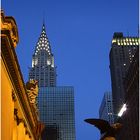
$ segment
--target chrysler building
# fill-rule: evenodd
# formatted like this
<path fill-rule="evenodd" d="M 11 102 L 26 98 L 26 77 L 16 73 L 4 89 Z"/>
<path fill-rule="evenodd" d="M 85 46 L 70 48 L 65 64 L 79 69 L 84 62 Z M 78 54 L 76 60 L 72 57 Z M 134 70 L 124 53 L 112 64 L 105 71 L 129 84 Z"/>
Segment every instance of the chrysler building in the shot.
<path fill-rule="evenodd" d="M 32 57 L 32 66 L 29 72 L 29 79 L 36 79 L 39 83 L 39 87 L 55 87 L 56 85 L 56 68 L 54 62 L 54 57 L 51 51 L 51 47 L 48 39 L 46 33 L 45 26 L 43 23 L 42 30 L 42 31 L 37 43 L 36 46 L 34 53 Z"/>

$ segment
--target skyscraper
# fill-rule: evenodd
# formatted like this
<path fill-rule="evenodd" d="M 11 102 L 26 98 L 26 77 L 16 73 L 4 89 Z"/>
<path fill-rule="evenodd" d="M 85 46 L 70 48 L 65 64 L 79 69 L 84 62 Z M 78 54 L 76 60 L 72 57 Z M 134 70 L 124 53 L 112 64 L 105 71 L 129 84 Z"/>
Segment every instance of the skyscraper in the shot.
<path fill-rule="evenodd" d="M 124 102 L 124 86 L 123 82 L 126 75 L 127 71 L 129 67 L 132 62 L 134 55 L 139 45 L 139 41 L 138 37 L 131 37 L 129 36 L 125 37 L 124 38 L 123 33 L 114 33 L 114 35 L 112 41 L 112 46 L 110 52 L 110 64 L 111 80 L 112 88 L 113 106 L 113 110 L 116 116 L 118 113 Z"/>
<path fill-rule="evenodd" d="M 46 125 L 46 134 L 43 134 L 43 137 L 49 138 L 46 140 L 50 140 L 48 139 L 51 138 L 51 140 L 53 140 L 54 134 L 48 134 L 47 130 L 50 130 L 47 128 L 52 128 L 56 130 L 54 140 L 75 140 L 75 130 L 74 111 L 74 89 L 73 87 L 65 86 L 60 86 L 56 87 L 44 87 L 40 88 L 40 92 L 38 98 L 38 106 L 40 110 L 40 118 Z"/>
<path fill-rule="evenodd" d="M 123 125 L 123 126 L 118 136 L 117 137 L 118 140 L 139 140 L 139 49 L 137 49 L 137 52 L 135 54 L 134 59 L 133 59 L 131 64 L 129 68 L 124 81 L 125 93 L 125 101 L 127 108 L 127 109 L 121 117 L 121 121 Z"/>
<path fill-rule="evenodd" d="M 114 117 L 113 108 L 112 97 L 112 93 L 110 92 L 106 92 L 105 91 L 104 96 L 102 100 L 102 102 L 99 109 L 99 118 L 102 119 L 106 120 L 111 124 L 115 123 L 114 122 Z"/>
<path fill-rule="evenodd" d="M 43 23 L 42 31 L 36 46 L 32 59 L 32 66 L 29 73 L 29 79 L 33 79 L 38 80 L 39 84 L 38 106 L 39 109 L 40 119 L 46 126 L 42 134 L 42 140 L 75 140 L 75 127 L 74 106 L 74 88 L 70 86 L 56 86 L 56 68 L 54 62 L 54 57 L 51 51 L 51 47 L 48 39 L 46 33 L 45 26 Z"/>
<path fill-rule="evenodd" d="M 36 47 L 34 53 L 32 57 L 32 68 L 30 69 L 29 76 L 30 79 L 36 79 L 39 83 L 39 87 L 52 87 L 56 86 L 56 68 L 54 62 L 54 57 L 51 51 L 51 47 L 48 38 L 46 34 L 45 26 L 43 23 L 42 30 L 42 31 L 38 41 L 36 45 Z"/>

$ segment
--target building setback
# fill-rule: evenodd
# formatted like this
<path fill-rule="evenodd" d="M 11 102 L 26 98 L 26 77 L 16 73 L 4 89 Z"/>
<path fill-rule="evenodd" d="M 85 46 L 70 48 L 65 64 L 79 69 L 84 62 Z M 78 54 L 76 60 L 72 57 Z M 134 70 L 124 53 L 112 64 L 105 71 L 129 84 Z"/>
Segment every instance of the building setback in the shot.
<path fill-rule="evenodd" d="M 139 140 L 139 49 L 138 49 L 135 55 L 131 65 L 130 66 L 128 72 L 124 81 L 125 93 L 125 102 L 127 106 L 127 109 L 121 118 L 121 120 L 123 125 L 122 129 L 119 134 L 117 139 L 120 140 Z"/>
<path fill-rule="evenodd" d="M 113 111 L 113 107 L 112 104 L 113 106 L 112 99 L 112 93 L 110 92 L 106 92 L 105 91 L 104 96 L 101 103 L 99 111 L 99 118 L 102 119 L 106 120 L 107 121 L 111 124 L 115 123 L 114 122 L 114 116 L 112 115 L 114 115 Z"/>
<path fill-rule="evenodd" d="M 40 115 L 40 119 L 44 124 L 45 122 L 46 126 L 42 134 L 42 140 L 75 140 L 75 128 L 74 107 L 74 91 L 73 87 L 68 87 L 64 86 L 58 87 L 60 86 L 56 86 L 56 67 L 54 63 L 54 57 L 51 51 L 51 47 L 48 39 L 46 33 L 45 26 L 43 23 L 42 31 L 36 46 L 32 59 L 32 66 L 29 73 L 29 79 L 33 79 L 38 80 L 39 84 L 38 106 L 39 108 Z"/>
<path fill-rule="evenodd" d="M 139 45 L 139 38 L 137 37 L 129 37 L 131 36 L 125 37 L 124 38 L 123 33 L 114 33 L 112 41 L 112 46 L 110 52 L 110 66 L 111 80 L 112 88 L 113 106 L 113 110 L 115 115 L 117 115 L 124 102 L 124 94 L 125 96 L 123 82 L 126 75 L 127 71 L 129 67 L 132 62 L 134 55 Z"/>

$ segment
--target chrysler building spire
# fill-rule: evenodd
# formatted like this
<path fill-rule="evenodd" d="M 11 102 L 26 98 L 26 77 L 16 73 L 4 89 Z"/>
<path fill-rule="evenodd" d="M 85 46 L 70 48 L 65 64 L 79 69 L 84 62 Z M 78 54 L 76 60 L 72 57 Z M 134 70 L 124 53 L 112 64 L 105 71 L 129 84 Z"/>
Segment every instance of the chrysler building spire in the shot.
<path fill-rule="evenodd" d="M 42 29 L 42 30 L 39 38 L 36 45 L 34 53 L 32 59 L 32 67 L 29 73 L 29 79 L 34 79 L 39 81 L 39 87 L 52 87 L 56 86 L 56 68 L 54 62 L 54 57 L 51 51 L 51 47 L 47 36 L 46 31 L 45 25 L 43 22 Z"/>
<path fill-rule="evenodd" d="M 45 24 L 43 22 L 42 31 L 40 37 L 37 43 L 35 51 L 35 55 L 37 55 L 37 54 L 40 50 L 44 50 L 48 52 L 49 55 L 51 55 L 51 49 L 50 44 L 48 38 L 46 34 Z"/>

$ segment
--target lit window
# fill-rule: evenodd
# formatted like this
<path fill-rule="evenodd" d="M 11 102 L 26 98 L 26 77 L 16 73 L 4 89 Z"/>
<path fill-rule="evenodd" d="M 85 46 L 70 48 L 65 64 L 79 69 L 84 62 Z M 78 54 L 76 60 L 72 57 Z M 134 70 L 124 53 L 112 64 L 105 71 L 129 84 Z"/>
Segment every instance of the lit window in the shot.
<path fill-rule="evenodd" d="M 116 39 L 114 39 L 113 38 L 112 43 L 115 43 L 116 41 Z"/>

